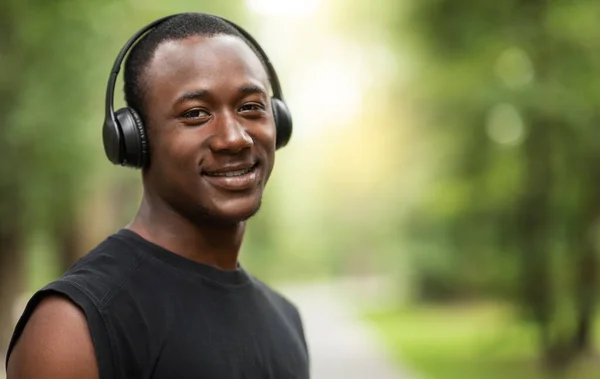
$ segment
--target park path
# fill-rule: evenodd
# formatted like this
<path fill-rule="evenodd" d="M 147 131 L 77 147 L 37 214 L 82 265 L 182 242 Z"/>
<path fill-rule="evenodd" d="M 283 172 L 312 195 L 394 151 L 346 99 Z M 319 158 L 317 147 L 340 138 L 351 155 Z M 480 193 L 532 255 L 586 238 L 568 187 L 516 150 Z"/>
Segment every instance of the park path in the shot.
<path fill-rule="evenodd" d="M 311 356 L 311 379 L 416 379 L 408 370 L 402 370 L 393 363 L 379 341 L 375 336 L 373 329 L 360 318 L 346 287 L 335 283 L 319 283 L 310 285 L 281 286 L 277 287 L 281 292 L 299 308 L 302 315 Z"/>

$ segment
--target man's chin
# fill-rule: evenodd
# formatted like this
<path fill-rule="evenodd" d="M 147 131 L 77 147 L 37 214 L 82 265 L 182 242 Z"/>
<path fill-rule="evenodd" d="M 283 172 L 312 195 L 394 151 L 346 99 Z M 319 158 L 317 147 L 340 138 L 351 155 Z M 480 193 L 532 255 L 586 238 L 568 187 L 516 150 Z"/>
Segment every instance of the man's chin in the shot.
<path fill-rule="evenodd" d="M 207 224 L 213 226 L 234 226 L 246 221 L 255 215 L 260 209 L 261 205 L 261 201 L 260 201 L 250 206 L 239 206 L 217 207 L 211 208 L 199 206 L 198 212 L 196 216 L 197 222 L 203 224 Z"/>

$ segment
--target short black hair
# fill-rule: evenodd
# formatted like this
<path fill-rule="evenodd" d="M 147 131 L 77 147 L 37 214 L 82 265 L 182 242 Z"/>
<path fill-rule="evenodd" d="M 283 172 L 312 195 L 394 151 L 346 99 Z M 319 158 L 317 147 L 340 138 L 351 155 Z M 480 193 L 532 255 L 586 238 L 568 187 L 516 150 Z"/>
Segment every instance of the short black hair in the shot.
<path fill-rule="evenodd" d="M 247 38 L 242 35 L 234 26 L 221 18 L 213 15 L 201 13 L 181 13 L 159 24 L 140 39 L 131 50 L 124 64 L 124 88 L 125 102 L 138 113 L 144 122 L 146 122 L 146 111 L 144 105 L 143 87 L 144 83 L 142 77 L 145 68 L 153 57 L 156 50 L 164 42 L 184 39 L 196 35 L 211 37 L 217 35 L 228 35 L 237 37 L 244 41 L 255 53 L 267 71 L 266 59 Z"/>

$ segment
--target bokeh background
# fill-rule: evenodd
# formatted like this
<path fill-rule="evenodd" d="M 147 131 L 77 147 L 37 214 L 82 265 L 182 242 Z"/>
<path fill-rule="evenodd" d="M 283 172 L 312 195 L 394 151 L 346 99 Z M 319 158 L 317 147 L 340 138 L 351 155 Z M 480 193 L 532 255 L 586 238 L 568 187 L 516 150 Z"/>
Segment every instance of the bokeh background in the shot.
<path fill-rule="evenodd" d="M 600 3 L 596 0 L 506 0 L 497 2 L 478 0 L 221 0 L 52 0 L 4 0 L 0 1 L 0 317 L 0 359 L 17 317 L 30 293 L 60 275 L 75 259 L 132 219 L 141 195 L 139 172 L 110 165 L 104 156 L 101 141 L 105 86 L 114 57 L 129 36 L 153 19 L 181 11 L 201 11 L 222 15 L 243 26 L 260 41 L 277 68 L 296 126 L 291 144 L 277 153 L 277 163 L 260 213 L 250 222 L 241 262 L 258 277 L 279 288 L 309 288 L 306 314 L 325 314 L 326 305 L 343 298 L 353 313 L 353 327 L 368 331 L 401 378 L 416 377 L 437 379 L 506 378 L 597 378 L 600 371 L 598 316 L 597 312 L 600 227 Z M 334 347 L 325 355 L 316 349 L 315 361 L 340 360 Z M 311 305 L 311 298 L 325 292 L 334 294 L 329 300 Z M 117 106 L 123 105 L 120 84 Z"/>

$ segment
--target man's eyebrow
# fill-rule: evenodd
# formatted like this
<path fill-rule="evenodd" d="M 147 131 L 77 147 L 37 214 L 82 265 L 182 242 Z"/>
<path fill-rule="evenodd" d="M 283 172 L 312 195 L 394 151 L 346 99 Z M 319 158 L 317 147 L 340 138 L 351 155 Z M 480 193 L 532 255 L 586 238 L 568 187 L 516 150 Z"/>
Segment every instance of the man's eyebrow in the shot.
<path fill-rule="evenodd" d="M 195 91 L 187 92 L 178 97 L 175 101 L 175 106 L 189 100 L 200 100 L 206 98 L 210 94 L 208 90 L 204 89 Z M 245 85 L 239 88 L 239 92 L 246 95 L 255 94 L 260 94 L 268 98 L 268 94 L 262 86 L 250 85 Z"/>
<path fill-rule="evenodd" d="M 257 93 L 262 95 L 268 98 L 268 95 L 264 88 L 260 86 L 254 85 L 245 85 L 241 87 L 240 87 L 239 91 L 244 94 L 255 94 Z"/>
<path fill-rule="evenodd" d="M 184 102 L 190 100 L 197 100 L 205 98 L 208 94 L 208 90 L 204 89 L 185 93 L 178 97 L 175 102 L 176 105 Z"/>

